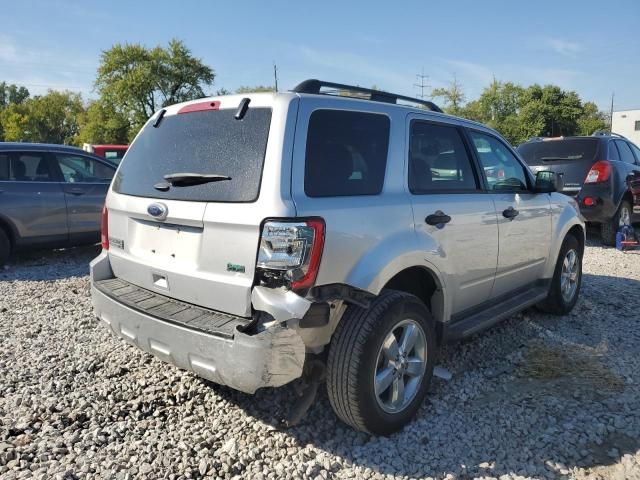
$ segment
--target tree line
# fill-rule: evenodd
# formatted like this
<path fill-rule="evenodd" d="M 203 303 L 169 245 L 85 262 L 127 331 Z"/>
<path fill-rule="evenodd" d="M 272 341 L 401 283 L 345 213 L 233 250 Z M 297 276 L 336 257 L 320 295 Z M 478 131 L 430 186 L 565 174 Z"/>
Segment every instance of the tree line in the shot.
<path fill-rule="evenodd" d="M 189 49 L 180 40 L 171 40 L 166 48 L 160 47 L 148 48 L 139 44 L 117 44 L 102 53 L 94 85 L 98 99 L 85 101 L 77 92 L 50 90 L 45 95 L 33 95 L 24 87 L 0 82 L 0 141 L 17 141 L 80 145 L 84 143 L 129 143 L 152 114 L 164 106 L 204 97 L 212 93 L 207 89 L 213 85 L 215 77 L 214 70 L 192 55 Z M 244 93 L 252 91 L 273 91 L 274 87 L 261 85 L 253 87 L 245 86 L 236 89 L 236 93 Z M 229 94 L 234 92 L 221 88 L 215 94 Z"/>
<path fill-rule="evenodd" d="M 532 137 L 543 136 L 557 136 L 590 135 L 598 130 L 604 130 L 608 128 L 605 114 L 599 111 L 596 104 L 588 101 L 583 102 L 575 91 L 566 91 L 555 85 L 540 86 L 536 84 L 526 87 L 509 82 L 502 82 L 495 79 L 485 88 L 477 99 L 467 102 L 462 88 L 455 75 L 449 86 L 432 90 L 432 97 L 439 98 L 444 101 L 445 112 L 483 123 L 497 130 L 513 144 L 517 145 Z"/>
<path fill-rule="evenodd" d="M 151 48 L 138 44 L 117 44 L 102 53 L 94 85 L 98 99 L 85 101 L 77 92 L 50 90 L 44 95 L 33 95 L 24 87 L 0 81 L 0 141 L 18 141 L 81 145 L 83 143 L 129 143 L 152 113 L 165 106 L 207 96 L 215 80 L 215 71 L 193 55 L 183 42 L 174 39 L 165 47 L 158 46 Z M 446 87 L 433 89 L 431 97 L 442 100 L 447 113 L 478 121 L 495 128 L 514 144 L 518 144 L 533 136 L 588 135 L 597 130 L 606 128 L 606 118 L 593 102 L 583 102 L 575 91 L 566 91 L 555 85 L 533 85 L 525 87 L 508 82 L 493 81 L 477 99 L 467 102 L 461 85 L 455 77 Z M 243 93 L 275 90 L 272 86 L 259 85 L 238 87 L 234 93 Z M 222 88 L 215 91 L 216 96 L 234 92 Z"/>

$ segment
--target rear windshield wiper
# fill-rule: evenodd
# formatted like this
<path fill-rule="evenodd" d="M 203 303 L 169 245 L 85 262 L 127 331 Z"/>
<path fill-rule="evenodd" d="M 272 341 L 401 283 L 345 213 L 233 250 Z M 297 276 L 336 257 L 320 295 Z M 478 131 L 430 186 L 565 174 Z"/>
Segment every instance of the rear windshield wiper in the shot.
<path fill-rule="evenodd" d="M 183 187 L 199 185 L 214 182 L 231 180 L 231 177 L 225 175 L 213 174 L 187 173 L 174 173 L 172 174 L 164 175 L 164 179 L 172 186 L 177 187 Z"/>

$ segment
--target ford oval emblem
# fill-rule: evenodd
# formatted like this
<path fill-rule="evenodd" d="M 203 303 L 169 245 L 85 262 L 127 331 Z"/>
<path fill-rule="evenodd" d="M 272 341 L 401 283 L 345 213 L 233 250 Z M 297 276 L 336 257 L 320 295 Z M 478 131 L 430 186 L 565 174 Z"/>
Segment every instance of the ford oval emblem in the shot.
<path fill-rule="evenodd" d="M 147 210 L 148 214 L 155 218 L 159 220 L 166 220 L 168 213 L 168 208 L 165 204 L 161 203 L 153 203 L 148 206 Z"/>

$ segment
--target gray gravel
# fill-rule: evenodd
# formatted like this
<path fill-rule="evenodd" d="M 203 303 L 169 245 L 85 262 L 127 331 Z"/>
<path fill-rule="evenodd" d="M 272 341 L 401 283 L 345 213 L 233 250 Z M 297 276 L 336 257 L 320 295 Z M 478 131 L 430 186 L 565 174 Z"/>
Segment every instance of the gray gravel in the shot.
<path fill-rule="evenodd" d="M 412 424 L 390 438 L 373 438 L 353 431 L 336 421 L 324 392 L 301 425 L 284 432 L 275 427 L 295 395 L 291 387 L 245 395 L 204 381 L 167 365 L 113 337 L 93 320 L 90 302 L 87 262 L 98 252 L 95 247 L 23 255 L 0 275 L 0 477 L 49 479 L 206 478 L 424 478 L 640 478 L 640 256 L 602 248 L 593 240 L 587 250 L 582 297 L 572 314 L 558 319 L 531 309 L 468 341 L 445 348 L 441 363 L 454 374 L 450 381 L 434 379 L 430 395 Z"/>

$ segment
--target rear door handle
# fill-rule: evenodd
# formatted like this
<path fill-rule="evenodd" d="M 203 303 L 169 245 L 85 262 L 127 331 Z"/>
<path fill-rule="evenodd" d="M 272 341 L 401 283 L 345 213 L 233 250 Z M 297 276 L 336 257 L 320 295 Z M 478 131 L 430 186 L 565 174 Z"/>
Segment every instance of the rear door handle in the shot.
<path fill-rule="evenodd" d="M 519 213 L 519 211 L 510 206 L 502 212 L 503 216 L 509 220 L 513 220 Z"/>
<path fill-rule="evenodd" d="M 425 222 L 430 225 L 436 226 L 443 225 L 451 221 L 451 217 L 442 212 L 443 211 L 438 210 L 433 214 L 430 215 L 425 218 Z"/>

